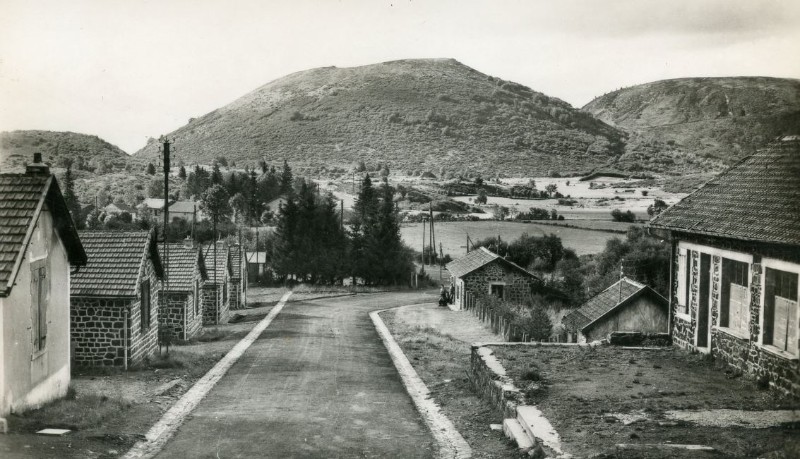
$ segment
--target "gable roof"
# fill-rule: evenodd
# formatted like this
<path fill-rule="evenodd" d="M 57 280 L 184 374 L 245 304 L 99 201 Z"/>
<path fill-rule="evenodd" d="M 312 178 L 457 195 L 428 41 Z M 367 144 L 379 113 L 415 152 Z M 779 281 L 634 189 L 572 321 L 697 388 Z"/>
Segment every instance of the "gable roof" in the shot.
<path fill-rule="evenodd" d="M 86 263 L 86 254 L 55 177 L 51 175 L 35 174 L 0 174 L 0 297 L 8 296 L 14 284 L 27 248 L 40 215 L 45 206 L 52 214 L 54 227 L 62 241 L 66 250 L 69 263 L 79 267 Z"/>
<path fill-rule="evenodd" d="M 501 262 L 525 275 L 535 278 L 537 277 L 518 265 L 500 256 L 484 247 L 480 247 L 479 249 L 471 251 L 463 257 L 446 264 L 446 268 L 451 275 L 458 278 L 470 273 L 496 260 Z"/>
<path fill-rule="evenodd" d="M 653 219 L 648 226 L 658 228 L 745 240 L 800 245 L 800 142 L 793 140 L 783 140 L 744 159 Z"/>
<path fill-rule="evenodd" d="M 241 249 L 239 245 L 233 245 L 229 247 L 230 253 L 230 258 L 232 277 L 237 279 L 241 277 Z"/>
<path fill-rule="evenodd" d="M 663 306 L 667 308 L 668 300 L 656 292 L 650 287 L 624 277 L 593 297 L 576 310 L 564 316 L 561 323 L 570 329 L 584 330 L 590 327 L 604 317 L 628 304 L 635 299 L 645 294 L 650 295 Z"/>
<path fill-rule="evenodd" d="M 195 268 L 198 267 L 204 280 L 207 276 L 202 253 L 197 247 L 188 247 L 182 243 L 170 243 L 167 245 L 168 251 L 168 257 L 165 263 L 167 275 L 167 281 L 170 292 L 192 292 L 194 285 L 194 276 Z M 164 254 L 164 245 L 163 242 L 159 244 L 160 253 Z"/>
<path fill-rule="evenodd" d="M 176 201 L 169 204 L 168 208 L 170 212 L 181 213 L 186 213 L 190 214 L 195 212 L 196 209 L 198 213 L 200 212 L 199 205 L 194 201 Z"/>
<path fill-rule="evenodd" d="M 156 245 L 154 232 L 142 231 L 83 231 L 79 233 L 89 258 L 86 266 L 72 276 L 70 293 L 74 296 L 109 296 L 134 297 L 139 279 L 142 260 L 146 257 L 152 260 L 157 275 L 163 279 L 163 269 Z"/>
<path fill-rule="evenodd" d="M 226 272 L 231 274 L 230 259 L 226 243 L 223 241 L 217 241 L 216 260 L 216 274 L 218 283 L 223 283 L 224 281 Z M 206 244 L 202 249 L 207 266 L 209 270 L 208 277 L 209 282 L 214 283 L 214 272 L 215 268 L 214 259 L 214 244 Z"/>

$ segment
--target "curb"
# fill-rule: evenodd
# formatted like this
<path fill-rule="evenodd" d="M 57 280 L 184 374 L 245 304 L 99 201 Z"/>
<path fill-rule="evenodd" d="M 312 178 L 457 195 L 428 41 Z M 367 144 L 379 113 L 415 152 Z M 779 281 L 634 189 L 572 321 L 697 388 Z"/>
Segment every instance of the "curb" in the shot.
<path fill-rule="evenodd" d="M 430 391 L 416 372 L 378 314 L 389 309 L 378 311 L 369 313 L 375 327 L 392 359 L 395 366 L 408 393 L 439 446 L 438 457 L 443 458 L 467 459 L 472 457 L 472 450 L 450 420 L 441 412 L 440 408 L 430 397 Z"/>
<path fill-rule="evenodd" d="M 263 319 L 199 380 L 152 426 L 145 436 L 145 440 L 137 442 L 123 457 L 123 459 L 140 459 L 151 458 L 158 454 L 186 418 L 199 403 L 270 324 L 282 309 L 291 295 L 291 291 L 283 295 L 283 296 L 276 306 L 271 309 L 267 316 Z"/>

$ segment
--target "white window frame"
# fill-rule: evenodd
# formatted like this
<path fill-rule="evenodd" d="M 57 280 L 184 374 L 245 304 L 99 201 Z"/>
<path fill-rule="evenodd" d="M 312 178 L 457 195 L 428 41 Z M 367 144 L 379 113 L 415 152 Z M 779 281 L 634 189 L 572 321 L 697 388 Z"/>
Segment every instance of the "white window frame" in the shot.
<path fill-rule="evenodd" d="M 800 264 L 788 262 L 781 260 L 770 258 L 763 258 L 761 264 L 761 277 L 760 281 L 761 292 L 759 318 L 759 330 L 758 345 L 761 349 L 781 357 L 792 360 L 800 360 L 800 348 L 796 354 L 785 351 L 769 344 L 764 344 L 763 340 L 764 338 L 764 315 L 766 295 L 765 289 L 766 285 L 766 269 L 769 268 L 786 272 L 795 273 L 800 277 Z M 800 282 L 798 282 L 798 301 L 800 304 Z M 796 336 L 800 336 L 800 324 L 794 323 L 798 328 Z M 800 315 L 800 310 L 797 314 Z"/>
<path fill-rule="evenodd" d="M 691 322 L 691 311 L 690 306 L 691 302 L 691 298 L 686 302 L 687 294 L 691 296 L 691 278 L 688 286 L 686 283 L 687 268 L 687 261 L 692 259 L 692 251 L 686 247 L 687 243 L 680 242 L 678 246 L 678 280 L 677 301 L 679 308 L 675 316 L 688 322 Z M 692 275 L 690 270 L 689 275 Z"/>
<path fill-rule="evenodd" d="M 721 256 L 720 265 L 720 272 L 718 290 L 720 293 L 716 323 L 714 324 L 717 329 L 738 338 L 743 339 L 750 340 L 750 310 L 752 302 L 751 292 L 753 273 L 753 259 L 752 255 L 748 255 L 736 252 L 730 252 Z M 745 302 L 748 305 L 746 313 L 746 323 L 745 330 L 729 327 L 725 327 L 721 326 L 722 309 L 722 299 L 721 295 L 722 289 L 722 259 L 726 259 L 739 262 L 746 263 L 748 267 L 747 274 L 748 283 L 747 290 L 747 296 Z"/>

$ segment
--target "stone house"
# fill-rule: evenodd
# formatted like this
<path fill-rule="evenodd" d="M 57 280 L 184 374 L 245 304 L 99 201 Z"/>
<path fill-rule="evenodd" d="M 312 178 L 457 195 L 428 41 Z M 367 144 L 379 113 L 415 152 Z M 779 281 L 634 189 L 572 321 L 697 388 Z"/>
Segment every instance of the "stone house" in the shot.
<path fill-rule="evenodd" d="M 800 265 L 800 141 L 782 140 L 744 159 L 656 217 L 649 224 L 650 231 L 668 239 L 672 249 L 670 328 L 673 342 L 682 347 L 710 354 L 716 359 L 743 373 L 759 379 L 787 393 L 800 397 L 800 312 L 798 308 Z"/>
<path fill-rule="evenodd" d="M 164 259 L 164 263 L 167 276 L 164 286 L 165 299 L 159 306 L 159 325 L 163 335 L 169 334 L 173 339 L 188 340 L 202 329 L 203 316 L 202 303 L 202 287 L 208 277 L 202 251 L 194 245 L 190 238 L 181 243 L 169 243 L 165 252 L 164 243 L 160 244 L 160 253 Z"/>
<path fill-rule="evenodd" d="M 195 220 L 200 221 L 204 219 L 203 214 L 200 210 L 198 202 L 192 201 L 173 201 L 168 204 L 170 222 L 180 218 L 188 223 L 192 224 Z M 141 208 L 149 209 L 155 217 L 161 217 L 164 206 L 164 198 L 147 198 L 138 206 Z"/>
<path fill-rule="evenodd" d="M 451 285 L 455 286 L 454 306 L 461 310 L 464 306 L 467 292 L 474 294 L 492 294 L 510 302 L 522 302 L 529 298 L 534 291 L 541 283 L 539 278 L 513 262 L 509 261 L 484 247 L 470 252 L 460 259 L 448 263 L 446 267 L 451 277 Z"/>
<path fill-rule="evenodd" d="M 72 357 L 74 366 L 127 366 L 140 364 L 155 353 L 158 346 L 159 296 L 164 273 L 153 231 L 81 231 L 80 236 L 88 256 L 87 266 L 73 275 L 71 290 Z"/>
<path fill-rule="evenodd" d="M 612 332 L 619 331 L 650 333 L 668 333 L 668 300 L 648 286 L 624 277 L 590 299 L 580 307 L 565 315 L 562 320 L 562 324 L 567 334 L 567 342 L 587 343 L 604 339 Z"/>
<path fill-rule="evenodd" d="M 223 241 L 217 241 L 216 244 L 209 244 L 201 248 L 208 272 L 208 279 L 203 285 L 203 325 L 211 325 L 228 323 L 230 307 L 229 299 L 230 281 L 232 274 L 230 259 L 230 255 L 227 244 Z"/>
<path fill-rule="evenodd" d="M 25 174 L 0 174 L 0 419 L 11 412 L 19 412 L 39 407 L 45 403 L 64 396 L 70 383 L 69 334 L 69 310 L 70 266 L 76 269 L 86 263 L 86 256 L 56 179 L 41 161 L 41 155 L 35 154 L 33 163 L 27 166 Z"/>

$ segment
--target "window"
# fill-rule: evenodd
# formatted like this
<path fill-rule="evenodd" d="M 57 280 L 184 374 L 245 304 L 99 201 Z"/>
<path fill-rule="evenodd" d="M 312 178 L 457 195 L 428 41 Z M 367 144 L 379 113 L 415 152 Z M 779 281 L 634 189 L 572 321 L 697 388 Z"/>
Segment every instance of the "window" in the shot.
<path fill-rule="evenodd" d="M 678 287 L 677 298 L 679 306 L 679 312 L 688 315 L 690 311 L 691 279 L 691 251 L 680 247 L 678 255 L 679 258 L 678 263 Z"/>
<path fill-rule="evenodd" d="M 140 292 L 141 322 L 141 329 L 143 332 L 149 328 L 150 324 L 151 316 L 151 311 L 150 284 L 149 279 L 142 282 Z"/>
<path fill-rule="evenodd" d="M 743 333 L 749 333 L 749 282 L 750 276 L 749 265 L 743 262 L 722 258 L 721 296 L 719 326 Z"/>
<path fill-rule="evenodd" d="M 45 260 L 41 260 L 31 263 L 31 307 L 33 348 L 34 352 L 40 352 L 44 350 L 46 346 L 47 332 L 47 312 L 49 296 L 49 278 L 47 271 Z"/>
<path fill-rule="evenodd" d="M 491 284 L 490 287 L 490 294 L 496 296 L 501 299 L 504 299 L 504 285 L 502 284 Z"/>
<path fill-rule="evenodd" d="M 798 356 L 798 274 L 795 273 L 767 267 L 765 271 L 764 298 L 764 307 L 763 316 L 764 322 L 762 340 L 763 344 L 771 346 L 795 356 Z"/>

